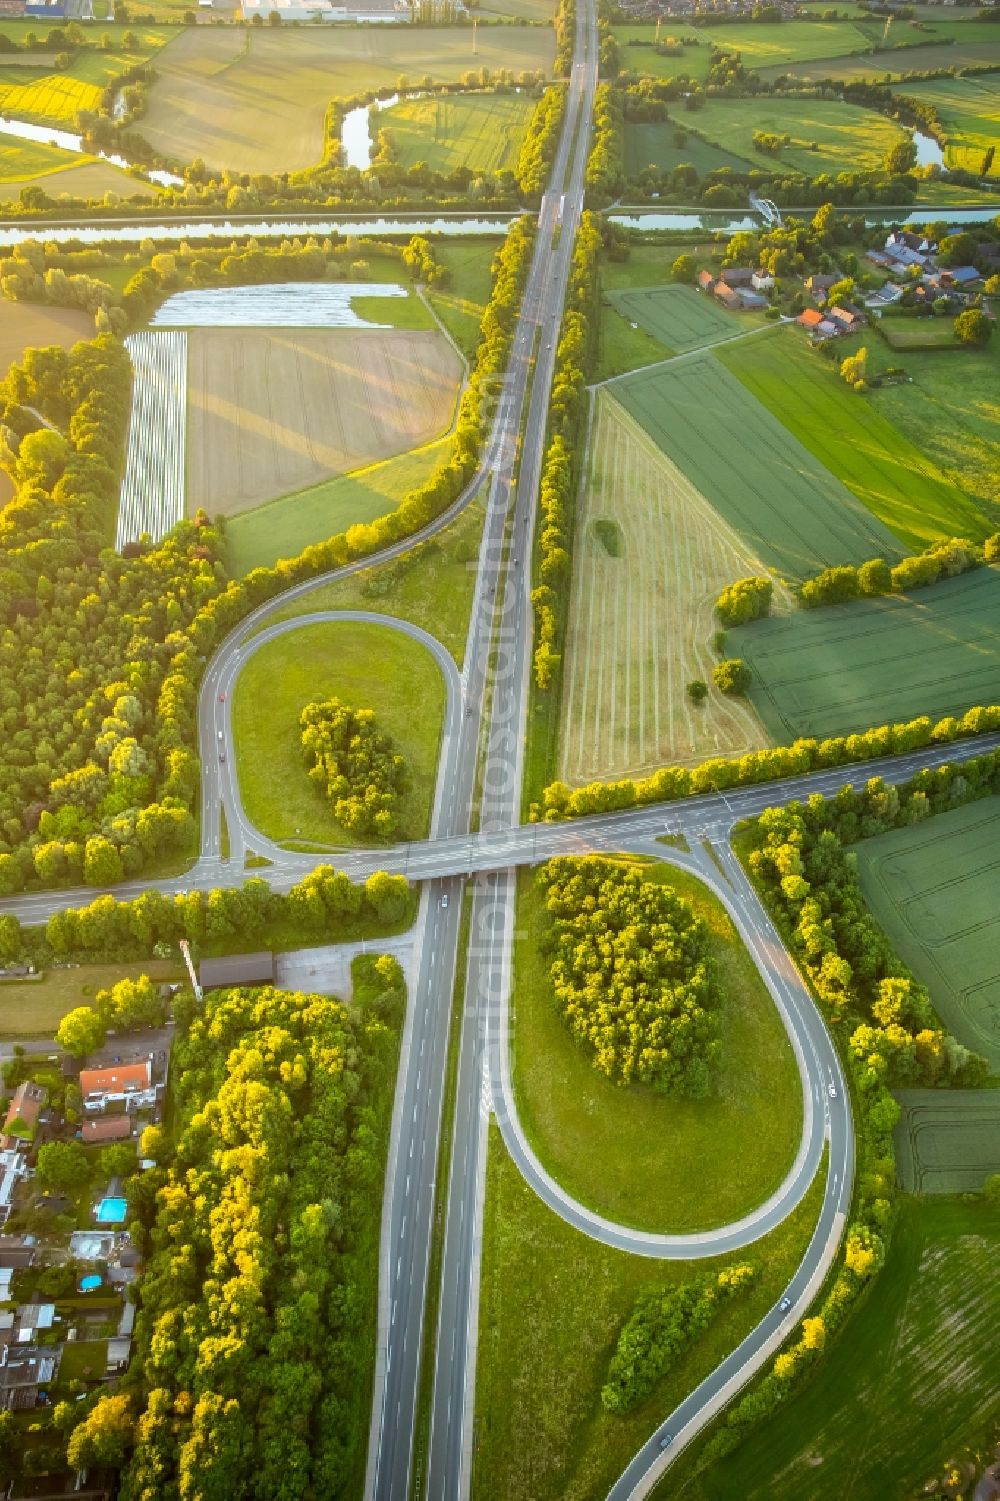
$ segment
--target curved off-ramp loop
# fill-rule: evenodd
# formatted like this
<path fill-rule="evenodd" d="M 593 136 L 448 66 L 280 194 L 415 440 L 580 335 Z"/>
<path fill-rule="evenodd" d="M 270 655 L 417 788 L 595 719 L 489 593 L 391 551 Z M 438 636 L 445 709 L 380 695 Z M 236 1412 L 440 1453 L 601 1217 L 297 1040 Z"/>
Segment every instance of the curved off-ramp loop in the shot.
<path fill-rule="evenodd" d="M 747 916 L 711 864 L 645 840 L 634 848 L 697 875 L 725 906 L 747 948 L 780 1014 L 797 1061 L 803 1096 L 803 1129 L 795 1160 L 781 1185 L 756 1209 L 729 1225 L 687 1234 L 656 1233 L 625 1227 L 588 1209 L 568 1194 L 541 1163 L 527 1139 L 518 1114 L 512 1078 L 509 975 L 505 978 L 490 1040 L 489 1066 L 493 1105 L 507 1149 L 529 1185 L 556 1214 L 582 1233 L 623 1251 L 660 1259 L 698 1259 L 716 1256 L 748 1245 L 779 1225 L 805 1197 L 822 1159 L 828 1116 L 819 1082 L 826 1076 L 837 1084 L 840 1100 L 846 1109 L 846 1095 L 839 1062 L 823 1026 L 805 986 L 762 909 Z"/>
<path fill-rule="evenodd" d="M 227 653 L 217 676 L 212 736 L 224 748 L 226 760 L 219 760 L 220 801 L 226 815 L 232 855 L 242 856 L 248 850 L 280 863 L 290 852 L 261 833 L 247 816 L 241 797 L 232 729 L 232 696 L 242 670 L 259 649 L 285 634 L 310 626 L 330 624 L 368 624 L 394 631 L 422 645 L 434 659 L 444 679 L 446 699 L 439 750 L 432 827 L 436 827 L 437 816 L 446 785 L 444 770 L 449 765 L 448 747 L 460 728 L 462 707 L 462 681 L 453 656 L 439 641 L 417 625 L 397 617 L 361 610 L 324 610 L 304 614 L 266 627 L 248 640 L 234 644 Z M 331 860 L 343 852 L 330 848 Z"/>

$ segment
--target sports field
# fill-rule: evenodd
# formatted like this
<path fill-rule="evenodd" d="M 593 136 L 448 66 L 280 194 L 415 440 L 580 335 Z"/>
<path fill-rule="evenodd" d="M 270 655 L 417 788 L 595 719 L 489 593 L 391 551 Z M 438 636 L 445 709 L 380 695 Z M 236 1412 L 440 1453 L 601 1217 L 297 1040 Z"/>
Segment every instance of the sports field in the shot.
<path fill-rule="evenodd" d="M 560 734 L 559 775 L 571 783 L 640 772 L 661 764 L 697 762 L 716 755 L 736 755 L 768 743 L 760 722 L 745 702 L 712 689 L 703 704 L 692 705 L 685 688 L 694 677 L 710 682 L 716 659 L 711 642 L 717 626 L 713 603 L 726 583 L 760 571 L 727 523 L 606 390 L 598 393 L 586 475 L 579 504 L 567 633 Z M 611 556 L 596 529 L 601 519 L 614 519 L 621 539 L 620 556 Z"/>
<path fill-rule="evenodd" d="M 946 132 L 945 161 L 947 166 L 981 173 L 985 153 L 1000 144 L 1000 77 L 996 73 L 958 78 L 948 78 L 903 85 L 896 92 L 934 106 Z M 990 175 L 1000 176 L 1000 162 L 994 160 L 990 167 Z M 1000 41 L 997 42 L 998 66 L 1000 66 Z"/>
<path fill-rule="evenodd" d="M 784 326 L 719 351 L 718 358 L 765 407 L 909 549 L 917 549 L 944 536 L 984 537 L 996 529 L 968 496 L 939 469 L 935 461 L 880 413 L 876 404 L 860 398 L 840 380 L 834 364 L 828 364 L 810 348 L 798 329 Z M 915 410 L 915 429 L 920 429 L 920 399 L 910 386 L 902 389 Z M 879 336 L 868 331 L 862 342 L 877 346 Z"/>
<path fill-rule="evenodd" d="M 899 549 L 892 536 L 865 508 L 711 353 L 680 358 L 662 369 L 625 378 L 614 386 L 616 397 L 737 533 L 748 551 L 786 578 L 799 579 L 835 562 L 860 561 L 876 553 L 897 554 Z M 767 335 L 757 335 L 731 347 L 751 347 Z"/>
<path fill-rule="evenodd" d="M 630 289 L 607 293 L 608 300 L 624 318 L 633 321 L 676 354 L 687 353 L 736 335 L 761 320 L 729 312 L 713 299 L 685 285 Z"/>
<path fill-rule="evenodd" d="M 664 149 L 684 160 L 692 159 L 673 146 L 674 132 L 688 117 L 698 133 L 737 161 L 775 170 L 783 168 L 813 177 L 823 172 L 881 168 L 887 150 L 908 136 L 900 126 L 879 113 L 840 101 L 759 96 L 753 99 L 711 98 L 690 118 L 675 107 L 676 120 L 644 128 L 648 147 L 661 135 Z M 760 151 L 752 144 L 754 130 L 789 136 L 789 143 L 772 155 Z"/>
<path fill-rule="evenodd" d="M 945 1024 L 962 1043 L 986 1056 L 996 1072 L 1000 1067 L 1000 797 L 991 797 L 937 816 L 923 824 L 863 841 L 857 847 L 859 872 L 866 900 L 905 962 L 926 985 Z"/>
<path fill-rule="evenodd" d="M 989 1438 L 1000 1410 L 996 1373 L 997 1328 L 1000 1323 L 1000 1270 L 996 1253 L 1000 1234 L 1000 1209 L 977 1202 L 903 1200 L 886 1263 L 873 1292 L 828 1352 L 800 1396 L 784 1405 L 730 1456 L 684 1490 L 685 1501 L 775 1501 L 778 1497 L 817 1501 L 901 1501 L 905 1497 L 946 1494 L 939 1486 L 946 1460 Z"/>
<path fill-rule="evenodd" d="M 987 1177 L 1000 1171 L 1000 1092 L 993 1090 L 910 1090 L 896 1092 L 903 1112 L 894 1134 L 899 1182 L 907 1192 L 922 1194 L 950 1194 L 980 1191 Z"/>
<path fill-rule="evenodd" d="M 158 152 L 187 161 L 199 156 L 212 166 L 254 173 L 301 169 L 318 162 L 322 154 L 324 116 L 330 100 L 380 88 L 396 88 L 400 80 L 456 81 L 469 70 L 549 71 L 554 57 L 555 34 L 549 27 L 480 26 L 474 54 L 472 27 L 412 28 L 407 26 L 309 27 L 282 30 L 199 26 L 187 30 L 156 58 L 157 75 L 141 130 Z"/>
<path fill-rule="evenodd" d="M 748 660 L 755 676 L 749 694 L 775 741 L 784 742 L 800 737 L 844 734 L 925 714 L 936 720 L 981 704 L 1000 703 L 1000 574 L 995 568 L 982 568 L 904 596 L 869 599 L 769 619 L 729 632 L 727 650 Z"/>
<path fill-rule="evenodd" d="M 306 546 L 326 539 L 357 523 L 369 522 L 395 508 L 405 495 L 425 482 L 447 453 L 448 438 L 442 438 L 400 455 L 279 498 L 229 519 L 226 528 L 226 556 L 230 574 L 240 577 L 256 567 L 270 567 L 279 559 L 297 556 Z"/>
<path fill-rule="evenodd" d="M 203 505 L 213 514 L 237 515 L 261 503 L 416 447 L 439 435 L 450 423 L 462 373 L 458 355 L 438 331 L 322 329 L 194 329 L 189 336 L 187 505 L 190 512 Z"/>
<path fill-rule="evenodd" d="M 307 703 L 335 696 L 354 706 L 374 709 L 379 728 L 390 735 L 408 764 L 412 786 L 399 800 L 400 837 L 415 838 L 427 834 L 432 806 L 445 697 L 443 675 L 429 652 L 420 644 L 395 631 L 374 623 L 311 624 L 266 643 L 251 657 L 239 677 L 233 698 L 233 723 L 240 788 L 248 816 L 261 832 L 280 842 L 350 845 L 366 842 L 341 830 L 323 790 L 308 777 L 301 747 L 300 712 Z"/>
<path fill-rule="evenodd" d="M 463 167 L 477 173 L 514 169 L 535 102 L 526 94 L 505 94 L 471 93 L 467 95 L 439 95 L 401 101 L 396 107 L 373 116 L 374 129 L 389 133 L 394 159 L 407 169 L 419 163 L 444 174 Z"/>

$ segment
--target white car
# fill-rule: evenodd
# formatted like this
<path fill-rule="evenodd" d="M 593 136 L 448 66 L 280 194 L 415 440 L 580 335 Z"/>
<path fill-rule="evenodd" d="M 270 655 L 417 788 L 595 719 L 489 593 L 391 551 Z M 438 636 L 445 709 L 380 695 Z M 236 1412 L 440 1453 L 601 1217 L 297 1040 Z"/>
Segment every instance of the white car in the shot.
<path fill-rule="evenodd" d="M 833 1082 L 830 1082 L 828 1089 L 829 1096 L 831 1100 L 836 1100 L 838 1097 L 838 1092 L 836 1086 Z"/>

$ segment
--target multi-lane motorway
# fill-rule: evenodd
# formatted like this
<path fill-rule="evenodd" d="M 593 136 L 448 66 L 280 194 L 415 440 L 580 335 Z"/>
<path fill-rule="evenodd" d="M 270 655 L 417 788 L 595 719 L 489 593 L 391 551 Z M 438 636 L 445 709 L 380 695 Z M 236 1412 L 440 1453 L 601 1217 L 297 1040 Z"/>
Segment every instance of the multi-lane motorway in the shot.
<path fill-rule="evenodd" d="M 492 1111 L 525 1178 L 552 1208 L 584 1233 L 638 1254 L 696 1258 L 746 1245 L 772 1228 L 803 1198 L 827 1147 L 828 1171 L 819 1223 L 787 1297 L 655 1432 L 611 1490 L 613 1501 L 645 1496 L 677 1453 L 771 1354 L 806 1308 L 838 1247 L 853 1187 L 854 1142 L 848 1097 L 835 1049 L 810 996 L 728 844 L 732 825 L 771 806 L 877 775 L 900 782 L 919 769 L 998 747 L 1000 735 L 749 788 L 556 824 L 519 823 L 532 642 L 531 549 L 558 335 L 583 190 L 597 68 L 596 0 L 578 0 L 576 43 L 560 145 L 544 199 L 507 372 L 480 471 L 460 498 L 419 536 L 438 532 L 476 495 L 487 502 L 484 530 L 463 671 L 434 639 L 414 626 L 365 612 L 320 612 L 274 623 L 270 617 L 329 581 L 408 551 L 418 538 L 293 589 L 259 607 L 228 636 L 206 669 L 199 701 L 199 744 L 202 766 L 202 853 L 194 868 L 178 881 L 131 882 L 114 889 L 119 899 L 155 886 L 164 892 L 238 884 L 249 852 L 269 858 L 267 879 L 282 891 L 327 857 L 357 879 L 383 868 L 423 883 L 389 1152 L 382 1222 L 378 1336 L 365 1501 L 408 1501 L 413 1486 L 422 1359 L 432 1350 L 430 1419 L 420 1494 L 436 1501 L 465 1501 L 469 1492 L 487 1118 Z M 516 868 L 558 855 L 624 848 L 656 853 L 695 870 L 726 904 L 782 1015 L 797 1058 L 803 1093 L 803 1131 L 795 1164 L 768 1202 L 736 1224 L 695 1236 L 650 1235 L 607 1222 L 572 1200 L 536 1160 L 518 1120 L 510 1077 L 508 1014 Z M 447 702 L 430 838 L 388 850 L 340 852 L 330 857 L 292 853 L 264 838 L 248 819 L 240 797 L 231 727 L 232 689 L 246 661 L 267 639 L 316 620 L 368 619 L 407 633 L 433 653 L 446 680 Z M 451 1153 L 445 1185 L 437 1182 L 450 1017 L 457 970 L 463 888 L 474 877 Z M 27 894 L 0 903 L 30 924 L 93 898 L 94 891 Z M 444 1224 L 437 1327 L 428 1329 L 425 1317 L 436 1211 Z M 686 835 L 689 857 L 654 842 L 666 833 Z M 719 864 L 703 857 L 709 843 Z"/>

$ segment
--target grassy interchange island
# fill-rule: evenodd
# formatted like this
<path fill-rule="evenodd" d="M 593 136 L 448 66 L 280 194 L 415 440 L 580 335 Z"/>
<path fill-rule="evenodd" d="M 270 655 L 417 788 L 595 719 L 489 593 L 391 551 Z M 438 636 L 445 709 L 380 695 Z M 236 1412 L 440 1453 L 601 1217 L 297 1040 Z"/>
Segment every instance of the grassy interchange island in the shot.
<path fill-rule="evenodd" d="M 1000 26 L 971 7 L 750 7 L 641 19 L 586 0 L 501 0 L 334 18 L 319 0 L 279 0 L 271 15 L 154 0 L 147 13 L 97 0 L 98 18 L 0 16 L 0 1000 L 5 1126 L 0 1267 L 12 1333 L 0 1371 L 0 1480 L 17 1495 L 63 1493 L 83 1471 L 126 1500 L 314 1496 L 489 1501 L 744 1501 L 801 1494 L 813 1501 L 972 1501 L 1000 1442 L 994 1335 L 1000 1298 L 1000 953 L 996 899 L 1000 817 Z M 794 797 L 779 778 L 811 769 L 813 796 Z"/>

